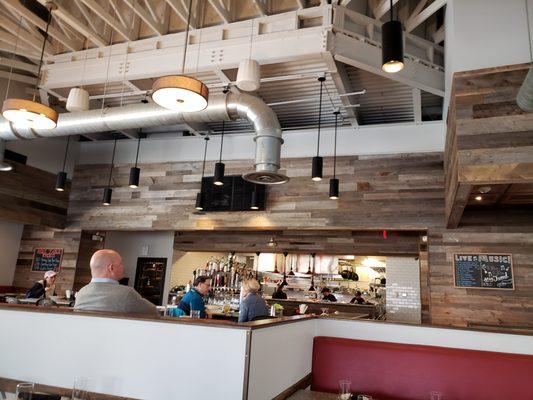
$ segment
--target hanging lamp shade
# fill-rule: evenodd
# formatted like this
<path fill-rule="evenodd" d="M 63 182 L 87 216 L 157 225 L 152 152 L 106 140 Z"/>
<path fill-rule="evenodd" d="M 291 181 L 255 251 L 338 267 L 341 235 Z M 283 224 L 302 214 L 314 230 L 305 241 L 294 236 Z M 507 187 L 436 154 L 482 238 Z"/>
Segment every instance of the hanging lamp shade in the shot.
<path fill-rule="evenodd" d="M 2 116 L 18 127 L 37 129 L 52 129 L 56 127 L 58 118 L 58 113 L 50 107 L 35 101 L 15 98 L 10 98 L 3 101 Z"/>
<path fill-rule="evenodd" d="M 61 192 L 65 190 L 67 178 L 67 174 L 65 171 L 61 171 L 57 174 L 56 179 L 56 181 L 55 190 Z"/>
<path fill-rule="evenodd" d="M 238 88 L 244 91 L 255 91 L 259 89 L 260 85 L 260 67 L 259 63 L 255 60 L 251 59 L 245 59 L 240 62 L 238 70 L 236 82 Z"/>
<path fill-rule="evenodd" d="M 202 192 L 198 192 L 196 198 L 195 208 L 200 211 L 204 209 L 204 197 Z"/>
<path fill-rule="evenodd" d="M 382 25 L 382 70 L 388 73 L 396 73 L 400 71 L 404 68 L 403 33 L 401 21 L 392 20 L 392 7 L 391 9 L 391 20 Z"/>
<path fill-rule="evenodd" d="M 130 167 L 129 187 L 132 188 L 138 188 L 139 184 L 140 176 L 140 168 L 136 167 L 132 167 L 131 169 Z"/>
<path fill-rule="evenodd" d="M 319 156 L 315 156 L 312 160 L 312 180 L 315 181 L 320 181 L 322 180 L 323 172 L 323 158 Z"/>
<path fill-rule="evenodd" d="M 69 93 L 66 104 L 66 109 L 70 112 L 74 112 L 89 111 L 89 93 L 85 89 L 81 88 L 72 88 Z"/>
<path fill-rule="evenodd" d="M 111 204 L 112 194 L 112 188 L 108 187 L 107 186 L 104 190 L 103 199 L 102 203 L 104 206 L 108 206 Z"/>
<path fill-rule="evenodd" d="M 214 179 L 213 181 L 214 185 L 220 186 L 224 185 L 224 180 L 225 164 L 218 161 L 215 165 Z"/>
<path fill-rule="evenodd" d="M 154 83 L 152 87 L 153 92 L 152 97 L 155 103 L 164 108 L 176 111 L 185 112 L 191 112 L 200 111 L 206 108 L 208 103 L 209 90 L 203 82 L 194 78 L 183 75 L 175 75 L 173 76 L 166 76 L 158 78 Z"/>
<path fill-rule="evenodd" d="M 339 179 L 335 178 L 331 178 L 330 181 L 329 194 L 329 198 L 333 200 L 337 200 L 339 197 Z"/>
<path fill-rule="evenodd" d="M 258 210 L 259 208 L 257 191 L 254 189 L 251 196 L 251 202 L 250 209 L 254 210 Z"/>

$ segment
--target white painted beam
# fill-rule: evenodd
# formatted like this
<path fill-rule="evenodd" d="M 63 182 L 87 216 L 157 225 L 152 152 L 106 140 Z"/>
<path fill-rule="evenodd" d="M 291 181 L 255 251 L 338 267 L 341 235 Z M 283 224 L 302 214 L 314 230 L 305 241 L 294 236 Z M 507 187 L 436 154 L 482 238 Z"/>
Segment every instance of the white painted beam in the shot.
<path fill-rule="evenodd" d="M 150 13 L 146 11 L 138 1 L 134 0 L 123 0 L 151 29 L 158 35 L 161 36 L 165 34 L 164 28 L 163 24 L 159 21 L 155 20 Z"/>
<path fill-rule="evenodd" d="M 65 7 L 58 7 L 53 13 L 53 17 L 59 18 L 62 20 L 83 36 L 87 37 L 91 41 L 98 46 L 107 46 L 107 41 L 92 29 L 81 22 L 79 18 L 70 13 Z M 46 5 L 47 0 L 38 0 L 42 5 Z"/>
<path fill-rule="evenodd" d="M 226 10 L 220 0 L 208 0 L 211 5 L 222 19 L 225 23 L 227 23 L 231 22 L 231 18 L 228 11 Z"/>
<path fill-rule="evenodd" d="M 37 74 L 38 70 L 38 66 L 34 64 L 27 63 L 13 59 L 11 59 L 4 57 L 0 57 L 0 65 L 29 72 L 34 74 L 35 75 Z"/>
<path fill-rule="evenodd" d="M 344 64 L 335 61 L 330 52 L 326 56 L 326 62 L 330 71 L 331 76 L 336 88 L 339 95 L 343 95 L 347 93 L 352 93 L 354 90 L 351 85 Z M 352 107 L 348 107 L 351 105 L 350 101 L 349 96 L 340 96 L 341 103 L 346 107 L 346 111 L 350 119 L 350 121 L 353 127 L 358 127 L 358 118 L 356 112 Z"/>
<path fill-rule="evenodd" d="M 379 20 L 379 19 L 388 12 L 390 11 L 390 0 L 381 0 L 378 4 L 373 10 L 374 19 L 375 18 Z M 400 0 L 393 0 L 393 7 L 396 3 Z"/>
<path fill-rule="evenodd" d="M 406 32 L 410 32 L 414 30 L 414 29 L 425 21 L 432 15 L 446 4 L 446 0 L 435 0 L 430 4 L 418 14 L 411 17 L 409 19 L 405 24 L 405 28 Z"/>
<path fill-rule="evenodd" d="M 442 24 L 440 28 L 435 31 L 432 36 L 433 41 L 437 44 L 441 43 L 445 38 L 445 24 Z"/>
<path fill-rule="evenodd" d="M 106 10 L 98 3 L 94 0 L 79 0 L 84 4 L 109 25 L 113 29 L 122 36 L 125 40 L 132 40 L 134 39 L 131 34 L 126 27 L 120 24 L 117 15 L 112 15 Z"/>
<path fill-rule="evenodd" d="M 11 74 L 7 71 L 0 71 L 0 78 L 11 79 L 11 80 L 32 85 L 36 85 L 37 79 L 34 77 L 29 76 L 15 73 L 11 73 Z"/>
<path fill-rule="evenodd" d="M 0 26 L 12 35 L 16 35 L 18 32 L 18 37 L 19 43 L 23 42 L 27 44 L 27 46 L 31 47 L 40 54 L 41 52 L 44 36 L 40 36 L 40 40 L 22 28 L 18 23 L 13 21 L 6 16 L 0 15 Z M 44 54 L 48 56 L 54 54 L 48 41 L 45 46 Z M 14 36 L 15 40 L 12 42 L 15 43 L 16 37 Z"/>
<path fill-rule="evenodd" d="M 413 61 L 406 57 L 404 61 L 405 66 L 403 70 L 394 74 L 388 74 L 381 69 L 381 49 L 345 35 L 337 33 L 334 37 L 335 60 L 399 82 L 434 94 L 439 96 L 444 97 L 444 72 Z"/>
<path fill-rule="evenodd" d="M 414 118 L 414 123 L 418 123 L 422 122 L 422 110 L 421 93 L 420 89 L 416 88 L 413 88 L 412 91 L 413 106 Z"/>

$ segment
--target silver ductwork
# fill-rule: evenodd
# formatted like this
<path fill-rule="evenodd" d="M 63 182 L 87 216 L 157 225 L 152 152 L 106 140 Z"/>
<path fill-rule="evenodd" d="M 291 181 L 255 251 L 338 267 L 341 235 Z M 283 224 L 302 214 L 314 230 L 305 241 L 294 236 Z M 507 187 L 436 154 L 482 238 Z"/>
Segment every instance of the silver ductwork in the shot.
<path fill-rule="evenodd" d="M 262 100 L 252 95 L 228 93 L 227 95 L 210 95 L 208 107 L 202 111 L 191 113 L 180 113 L 175 111 L 164 109 L 154 104 L 137 104 L 82 112 L 66 113 L 60 114 L 57 127 L 51 130 L 38 130 L 23 128 L 17 128 L 4 119 L 0 117 L 0 139 L 7 140 L 27 139 L 55 137 L 130 129 L 135 129 L 191 122 L 219 122 L 225 120 L 245 118 L 250 121 L 254 127 L 256 134 L 254 138 L 256 143 L 255 162 L 255 171 L 243 175 L 244 179 L 253 182 L 263 184 L 276 184 L 288 181 L 286 176 L 279 174 L 281 146 L 283 142 L 280 125 L 276 115 Z"/>

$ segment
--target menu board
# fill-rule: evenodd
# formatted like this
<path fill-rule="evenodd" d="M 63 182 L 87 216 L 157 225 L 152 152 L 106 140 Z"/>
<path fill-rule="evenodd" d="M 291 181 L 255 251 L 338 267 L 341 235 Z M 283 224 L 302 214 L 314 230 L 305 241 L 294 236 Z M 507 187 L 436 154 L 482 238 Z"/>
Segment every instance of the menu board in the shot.
<path fill-rule="evenodd" d="M 512 255 L 508 254 L 454 254 L 454 281 L 455 287 L 479 288 L 484 289 L 514 289 L 514 283 L 512 259 Z"/>
<path fill-rule="evenodd" d="M 32 271 L 44 271 L 53 270 L 57 271 L 60 267 L 62 259 L 63 253 L 63 248 L 35 248 L 34 253 L 32 267 Z"/>

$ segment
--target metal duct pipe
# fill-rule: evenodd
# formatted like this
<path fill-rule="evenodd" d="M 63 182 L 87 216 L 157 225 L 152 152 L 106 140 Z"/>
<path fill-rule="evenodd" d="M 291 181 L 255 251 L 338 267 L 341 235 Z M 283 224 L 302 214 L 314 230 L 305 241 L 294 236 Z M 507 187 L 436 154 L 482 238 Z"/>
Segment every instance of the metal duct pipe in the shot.
<path fill-rule="evenodd" d="M 276 114 L 260 99 L 252 95 L 227 93 L 227 95 L 210 95 L 208 107 L 202 111 L 191 113 L 181 113 L 163 108 L 154 104 L 138 104 L 81 112 L 59 114 L 57 128 L 49 130 L 38 130 L 23 128 L 17 128 L 4 119 L 0 117 L 0 140 L 10 140 L 55 137 L 130 129 L 134 129 L 168 125 L 191 122 L 218 122 L 224 120 L 244 118 L 249 120 L 254 127 L 256 134 L 254 139 L 256 143 L 255 166 L 255 171 L 242 176 L 249 181 L 264 184 L 276 184 L 288 181 L 287 177 L 277 173 L 280 163 L 281 145 L 284 141 L 281 137 L 281 129 Z"/>
<path fill-rule="evenodd" d="M 533 112 L 533 67 L 529 69 L 529 70 L 525 78 L 517 96 L 517 104 L 523 111 L 528 112 Z"/>

